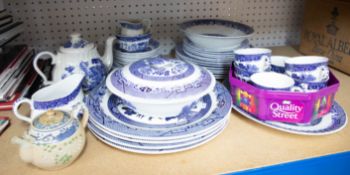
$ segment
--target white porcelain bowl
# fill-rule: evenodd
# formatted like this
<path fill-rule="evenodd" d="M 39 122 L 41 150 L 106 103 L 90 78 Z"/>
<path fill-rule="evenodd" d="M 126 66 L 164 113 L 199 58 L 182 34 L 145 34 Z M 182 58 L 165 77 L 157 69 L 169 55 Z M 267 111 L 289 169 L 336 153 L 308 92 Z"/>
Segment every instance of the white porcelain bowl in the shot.
<path fill-rule="evenodd" d="M 231 48 L 234 46 L 238 46 L 246 39 L 252 35 L 254 31 L 253 28 L 244 24 L 232 21 L 217 19 L 195 19 L 197 20 L 192 20 L 184 22 L 180 24 L 180 28 L 189 39 L 196 45 L 200 47 L 213 49 L 222 48 Z"/>
<path fill-rule="evenodd" d="M 111 92 L 125 100 L 129 106 L 140 113 L 157 117 L 166 117 L 179 115 L 185 108 L 205 95 L 213 92 L 216 81 L 212 73 L 203 68 L 199 68 L 198 66 L 176 59 L 158 57 L 139 60 L 122 68 L 113 70 L 108 76 L 106 80 L 106 86 Z"/>

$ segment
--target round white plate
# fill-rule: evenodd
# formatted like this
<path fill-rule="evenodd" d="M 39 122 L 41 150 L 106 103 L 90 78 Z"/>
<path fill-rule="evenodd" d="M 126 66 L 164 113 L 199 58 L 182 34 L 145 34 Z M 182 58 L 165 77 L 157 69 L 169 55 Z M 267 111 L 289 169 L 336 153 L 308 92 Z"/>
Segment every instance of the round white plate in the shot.
<path fill-rule="evenodd" d="M 326 135 L 330 134 L 335 133 L 341 130 L 346 126 L 347 122 L 347 116 L 343 108 L 335 101 L 330 112 L 324 116 L 308 124 L 302 124 L 302 125 L 287 123 L 270 121 L 266 121 L 260 120 L 236 106 L 232 105 L 233 109 L 234 109 L 249 119 L 254 121 L 260 124 L 267 126 L 271 128 L 290 133 L 302 135 Z"/>
<path fill-rule="evenodd" d="M 193 138 L 192 140 L 182 141 L 178 141 L 170 143 L 147 143 L 136 141 L 128 141 L 113 135 L 111 135 L 101 130 L 92 123 L 89 123 L 88 127 L 93 133 L 103 139 L 120 145 L 138 149 L 170 149 L 187 146 L 206 140 L 212 137 L 217 133 L 221 131 L 224 127 L 228 121 L 225 121 L 217 128 L 211 132 L 207 134 L 197 138 Z"/>
<path fill-rule="evenodd" d="M 178 152 L 187 150 L 195 148 L 200 146 L 210 141 L 218 136 L 224 130 L 227 125 L 226 123 L 225 127 L 224 127 L 212 136 L 205 140 L 201 141 L 185 146 L 183 146 L 175 148 L 167 149 L 138 149 L 125 146 L 121 145 L 117 143 L 111 142 L 109 140 L 105 139 L 94 133 L 96 137 L 106 144 L 111 146 L 112 147 L 120 149 L 126 151 L 135 153 L 148 154 L 165 154 Z"/>

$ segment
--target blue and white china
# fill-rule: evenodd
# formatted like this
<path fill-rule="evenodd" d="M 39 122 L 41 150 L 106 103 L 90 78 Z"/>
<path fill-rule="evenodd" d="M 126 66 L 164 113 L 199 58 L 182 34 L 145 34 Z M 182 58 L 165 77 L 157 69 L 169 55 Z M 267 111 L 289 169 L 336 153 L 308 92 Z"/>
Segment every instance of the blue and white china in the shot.
<path fill-rule="evenodd" d="M 140 113 L 156 117 L 160 117 L 177 116 L 194 102 L 209 93 L 213 93 L 213 91 L 216 81 L 213 75 L 205 69 L 178 59 L 172 59 L 160 57 L 139 60 L 120 69 L 113 70 L 107 77 L 106 84 L 109 90 L 114 94 L 126 101 L 129 106 Z"/>
<path fill-rule="evenodd" d="M 116 45 L 114 48 L 114 62 L 113 60 L 114 65 L 112 66 L 117 67 L 121 67 L 131 63 L 137 61 L 141 59 L 156 57 L 160 55 L 160 51 L 161 47 L 160 48 L 160 43 L 156 40 L 151 39 L 150 41 L 147 49 L 143 51 L 133 52 L 127 52 L 120 50 L 118 46 Z"/>
<path fill-rule="evenodd" d="M 109 37 L 106 41 L 105 46 L 105 51 L 103 56 L 100 56 L 97 50 L 97 45 L 94 44 L 82 39 L 80 33 L 74 33 L 70 35 L 71 39 L 62 46 L 56 54 L 47 51 L 41 52 L 34 58 L 33 64 L 36 71 L 43 79 L 45 86 L 61 80 L 73 74 L 85 74 L 85 78 L 83 82 L 83 90 L 88 91 L 92 89 L 105 79 L 107 72 L 111 68 L 113 60 L 113 53 L 112 49 L 115 38 L 114 36 Z M 45 75 L 38 66 L 38 60 L 51 58 L 54 65 L 55 65 L 52 74 L 52 81 L 49 81 Z M 50 56 L 48 57 L 42 57 L 44 56 Z"/>
<path fill-rule="evenodd" d="M 253 84 L 254 85 L 262 89 L 271 90 L 284 91 L 299 92 L 303 92 L 303 90 L 301 87 L 295 86 L 295 81 L 291 78 L 288 76 L 284 74 L 273 72 L 259 72 L 261 73 L 256 73 L 251 76 L 250 80 Z"/>
<path fill-rule="evenodd" d="M 116 35 L 117 41 L 117 45 L 119 49 L 125 52 L 138 52 L 147 50 L 149 43 L 151 39 L 151 33 L 149 32 L 143 34 L 135 36 L 126 36 L 118 34 Z"/>
<path fill-rule="evenodd" d="M 198 121 L 204 118 L 212 113 L 216 106 L 216 96 L 212 93 L 209 94 L 194 102 L 189 106 L 183 110 L 180 114 L 176 116 L 162 117 L 158 117 L 148 116 L 140 113 L 134 110 L 127 105 L 124 105 L 125 101 L 117 96 L 111 94 L 107 91 L 107 100 L 103 99 L 101 104 L 104 106 L 108 106 L 108 110 L 104 112 L 109 116 L 113 116 L 112 120 L 113 119 L 130 127 L 136 128 L 140 128 L 145 129 L 145 128 L 158 130 L 178 127 L 183 127 L 184 125 L 188 125 Z"/>
<path fill-rule="evenodd" d="M 246 74 L 251 74 L 260 72 L 269 71 L 271 67 L 271 51 L 270 49 L 262 48 L 246 48 L 244 49 L 238 49 L 234 51 L 235 56 L 234 57 L 234 66 L 241 71 L 245 71 L 248 73 Z"/>
<path fill-rule="evenodd" d="M 231 62 L 232 62 L 234 55 L 232 50 L 228 52 L 214 52 L 194 51 L 193 49 L 189 48 L 186 49 L 186 45 L 182 45 L 178 45 L 176 48 L 176 57 L 182 60 L 190 62 L 206 68 L 213 73 L 216 79 L 222 79 L 227 76 Z M 239 48 L 246 47 L 242 45 L 241 45 Z"/>
<path fill-rule="evenodd" d="M 131 20 L 118 20 L 117 23 L 118 27 L 119 25 L 121 32 L 120 30 L 121 35 L 131 37 L 140 35 L 144 34 L 144 32 L 149 30 L 151 23 L 152 22 L 148 19 L 136 20 L 138 19 L 135 19 Z"/>
<path fill-rule="evenodd" d="M 285 61 L 288 59 L 290 59 L 290 57 L 284 56 L 271 56 L 271 71 L 279 73 L 285 73 Z"/>
<path fill-rule="evenodd" d="M 117 143 L 121 145 L 137 149 L 171 149 L 186 146 L 188 146 L 198 142 L 201 142 L 208 139 L 212 137 L 220 131 L 222 131 L 227 122 L 224 123 L 214 130 L 207 134 L 190 140 L 184 141 L 178 141 L 170 143 L 146 143 L 138 141 L 133 141 L 125 140 L 123 139 L 108 133 L 104 131 L 90 122 L 87 127 L 98 137 L 103 138 L 108 141 L 111 142 Z"/>
<path fill-rule="evenodd" d="M 80 113 L 79 111 L 74 111 L 70 114 L 66 112 L 58 110 L 49 110 L 31 119 L 30 126 L 23 136 L 23 138 L 15 137 L 12 138 L 12 143 L 20 145 L 20 156 L 22 160 L 44 169 L 59 169 L 67 166 L 73 162 L 79 155 L 83 149 L 85 144 L 85 127 L 88 121 L 88 111 L 85 106 L 83 109 L 83 117 L 81 121 L 78 120 Z"/>
<path fill-rule="evenodd" d="M 51 109 L 57 109 L 67 111 L 71 111 L 74 107 L 85 105 L 81 102 L 83 102 L 84 95 L 82 91 L 82 83 L 84 78 L 84 74 L 75 74 L 66 78 L 47 87 L 41 89 L 37 91 L 32 95 L 31 99 L 25 98 L 18 99 L 14 104 L 13 111 L 16 117 L 22 120 L 27 122 L 31 122 L 34 116 L 38 116 L 41 113 Z M 19 106 L 25 103 L 29 104 L 31 112 L 31 115 L 29 116 L 22 115 L 19 111 Z"/>
<path fill-rule="evenodd" d="M 315 92 L 323 88 L 327 87 L 327 82 L 296 82 L 296 85 L 302 88 L 304 90 L 302 91 L 309 92 Z"/>
<path fill-rule="evenodd" d="M 328 58 L 319 56 L 299 56 L 301 57 L 296 57 L 286 60 L 285 63 L 286 74 L 290 76 L 307 91 L 311 92 L 316 91 L 326 86 L 327 82 L 329 79 L 329 69 L 327 65 L 328 63 Z"/>
<path fill-rule="evenodd" d="M 125 146 L 125 144 L 121 144 L 120 142 L 116 142 L 113 137 L 109 136 L 105 136 L 105 137 L 98 134 L 93 131 L 92 132 L 96 137 L 106 144 L 118 149 L 125 151 L 136 153 L 145 154 L 165 154 L 172 153 L 189 150 L 200 146 L 210 141 L 215 138 L 224 130 L 227 125 L 227 123 L 223 128 L 213 133 L 205 138 L 197 140 L 191 142 L 191 144 L 186 145 L 173 148 L 166 148 L 168 149 L 160 148 L 142 148 L 142 145 L 144 145 L 144 143 L 140 143 L 140 148 L 131 147 L 129 146 Z"/>
<path fill-rule="evenodd" d="M 256 73 L 246 71 L 246 70 L 241 69 L 237 68 L 235 68 L 234 71 L 234 75 L 239 79 L 243 81 L 248 82 L 250 81 L 250 77 L 254 74 Z"/>
<path fill-rule="evenodd" d="M 240 113 L 245 117 L 258 123 L 274 129 L 294 134 L 305 135 L 325 135 L 332 134 L 338 132 L 344 128 L 347 124 L 348 118 L 347 120 L 347 115 L 342 107 L 336 102 L 334 102 L 330 112 L 321 118 L 315 120 L 308 124 L 303 124 L 303 125 L 288 123 L 268 121 L 259 120 L 259 119 L 244 111 L 237 106 L 233 105 L 233 109 L 234 109 Z"/>
<path fill-rule="evenodd" d="M 228 90 L 221 84 L 217 84 L 215 87 L 215 92 L 217 95 L 217 106 L 211 114 L 195 123 L 188 125 L 184 125 L 184 127 L 171 127 L 166 130 L 162 128 L 158 130 L 151 129 L 150 131 L 149 127 L 144 129 L 138 128 L 133 128 L 123 124 L 124 123 L 116 121 L 114 116 L 107 115 L 105 111 L 109 110 L 106 106 L 102 104 L 104 102 L 102 100 L 106 98 L 107 87 L 103 85 L 91 93 L 89 97 L 85 101 L 89 109 L 90 115 L 90 121 L 96 125 L 98 125 L 114 135 L 126 137 L 130 137 L 135 139 L 152 140 L 162 140 L 179 139 L 191 137 L 195 136 L 214 128 L 218 126 L 221 122 L 226 120 L 229 116 L 232 102 L 232 98 Z"/>
<path fill-rule="evenodd" d="M 225 20 L 219 19 L 194 19 L 196 20 L 191 20 L 184 22 L 179 25 L 180 29 L 194 44 L 203 48 L 230 48 L 233 46 L 238 46 L 243 41 L 252 35 L 254 31 L 253 28 L 244 24 L 232 21 Z"/>

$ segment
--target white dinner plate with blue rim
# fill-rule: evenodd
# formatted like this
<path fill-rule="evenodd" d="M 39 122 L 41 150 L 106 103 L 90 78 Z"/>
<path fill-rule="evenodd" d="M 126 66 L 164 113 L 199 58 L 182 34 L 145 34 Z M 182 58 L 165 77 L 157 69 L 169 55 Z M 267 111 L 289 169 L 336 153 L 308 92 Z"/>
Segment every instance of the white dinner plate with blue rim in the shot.
<path fill-rule="evenodd" d="M 343 108 L 336 102 L 334 102 L 330 112 L 324 116 L 316 120 L 315 120 L 308 124 L 304 124 L 300 125 L 296 124 L 280 122 L 268 121 L 259 120 L 259 119 L 244 111 L 238 107 L 234 105 L 232 105 L 234 109 L 249 119 L 254 121 L 260 124 L 267 126 L 271 128 L 290 133 L 302 135 L 326 135 L 335 133 L 341 130 L 346 126 L 347 122 L 347 116 Z"/>
<path fill-rule="evenodd" d="M 108 90 L 102 99 L 102 106 L 106 106 L 108 107 L 104 110 L 107 116 L 111 116 L 113 120 L 135 129 L 154 130 L 167 130 L 170 128 L 174 129 L 178 127 L 184 127 L 200 121 L 210 115 L 217 106 L 216 101 L 218 95 L 216 89 L 214 94 L 208 94 L 201 98 L 197 101 L 192 103 L 186 111 L 176 116 L 158 118 L 141 114 L 124 104 L 125 101 L 119 97 L 110 93 Z"/>
<path fill-rule="evenodd" d="M 177 152 L 184 151 L 198 147 L 212 140 L 218 136 L 224 130 L 227 125 L 226 123 L 223 128 L 214 133 L 209 137 L 207 139 L 201 140 L 185 146 L 181 146 L 173 148 L 165 149 L 148 149 L 136 148 L 125 146 L 122 145 L 111 141 L 111 139 L 104 138 L 97 134 L 92 131 L 93 134 L 100 140 L 106 144 L 111 146 L 112 147 L 117 148 L 121 150 L 135 153 L 148 154 L 164 154 L 173 153 Z"/>
<path fill-rule="evenodd" d="M 176 143 L 181 142 L 191 141 L 192 140 L 197 139 L 206 135 L 207 135 L 215 130 L 219 127 L 223 125 L 226 121 L 226 120 L 221 121 L 218 125 L 203 132 L 197 134 L 191 135 L 188 137 L 180 138 L 168 139 L 156 140 L 152 140 L 140 138 L 135 138 L 128 136 L 118 134 L 111 130 L 102 126 L 98 123 L 93 120 L 89 120 L 89 124 L 91 124 L 108 134 L 122 139 L 127 141 L 138 142 L 154 144 Z"/>
<path fill-rule="evenodd" d="M 107 107 L 102 105 L 102 98 L 106 93 L 107 89 L 103 83 L 99 87 L 94 90 L 86 97 L 85 102 L 89 110 L 90 114 L 90 120 L 97 124 L 101 126 L 106 130 L 114 134 L 132 138 L 136 139 L 151 140 L 163 140 L 178 139 L 190 137 L 194 136 L 207 131 L 218 126 L 221 122 L 225 120 L 229 117 L 231 106 L 232 101 L 231 96 L 228 90 L 221 84 L 217 83 L 215 87 L 218 93 L 217 106 L 213 112 L 207 117 L 203 119 L 196 123 L 182 127 L 170 128 L 167 130 L 149 130 L 132 128 L 117 121 L 112 119 L 114 116 L 108 116 L 105 111 Z"/>
<path fill-rule="evenodd" d="M 125 140 L 116 136 L 110 134 L 105 132 L 97 127 L 93 123 L 89 122 L 88 126 L 90 131 L 95 135 L 99 136 L 98 137 L 108 141 L 111 142 L 124 146 L 137 149 L 171 149 L 180 147 L 189 146 L 193 144 L 207 140 L 214 136 L 219 132 L 226 126 L 228 121 L 225 121 L 224 123 L 217 128 L 211 132 L 207 134 L 190 140 L 182 141 L 178 141 L 170 143 L 148 143 L 137 141 L 133 141 Z"/>

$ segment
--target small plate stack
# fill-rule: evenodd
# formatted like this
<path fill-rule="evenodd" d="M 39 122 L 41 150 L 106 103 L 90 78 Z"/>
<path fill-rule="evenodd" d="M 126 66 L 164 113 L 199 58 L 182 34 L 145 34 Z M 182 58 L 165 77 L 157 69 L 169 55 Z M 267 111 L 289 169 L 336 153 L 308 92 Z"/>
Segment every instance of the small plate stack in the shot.
<path fill-rule="evenodd" d="M 124 50 L 121 50 L 117 43 L 116 46 L 115 44 L 113 55 L 114 59 L 113 64 L 114 67 L 121 67 L 133 62 L 146 58 L 155 57 L 159 56 L 160 52 L 160 43 L 156 40 L 151 39 L 146 49 L 145 50 L 129 52 Z"/>
<path fill-rule="evenodd" d="M 192 20 L 180 24 L 180 28 L 184 33 L 186 37 L 184 38 L 183 43 L 176 48 L 176 57 L 196 64 L 205 67 L 213 73 L 216 79 L 223 79 L 227 74 L 234 57 L 233 51 L 237 49 L 249 47 L 248 37 L 251 36 L 254 30 L 249 26 L 239 23 L 231 21 L 216 19 L 201 19 L 197 20 Z"/>
<path fill-rule="evenodd" d="M 220 134 L 227 125 L 229 117 L 232 100 L 229 92 L 222 84 L 217 83 L 213 75 L 205 69 L 192 64 L 187 63 L 177 59 L 170 59 L 158 57 L 139 60 L 122 68 L 113 70 L 106 79 L 106 83 L 101 85 L 89 94 L 86 101 L 90 113 L 89 128 L 96 137 L 105 143 L 113 147 L 132 152 L 148 154 L 158 154 L 171 153 L 191 149 L 206 143 Z"/>

